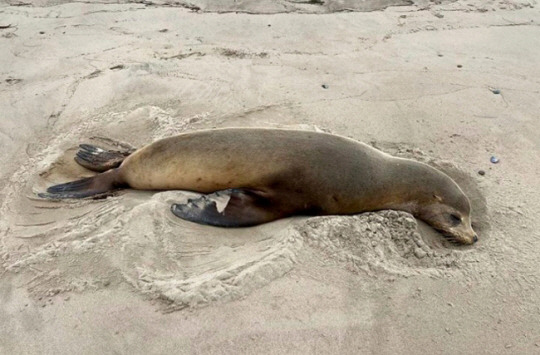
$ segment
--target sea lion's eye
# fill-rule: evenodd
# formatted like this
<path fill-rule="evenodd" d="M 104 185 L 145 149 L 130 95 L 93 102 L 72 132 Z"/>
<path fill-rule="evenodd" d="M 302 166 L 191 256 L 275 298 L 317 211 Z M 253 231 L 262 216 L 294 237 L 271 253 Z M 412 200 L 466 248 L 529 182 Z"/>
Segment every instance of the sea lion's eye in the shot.
<path fill-rule="evenodd" d="M 461 223 L 461 221 L 462 221 L 460 216 L 456 214 L 452 214 L 454 213 L 450 214 L 450 220 L 452 221 L 453 225 L 457 225 Z"/>

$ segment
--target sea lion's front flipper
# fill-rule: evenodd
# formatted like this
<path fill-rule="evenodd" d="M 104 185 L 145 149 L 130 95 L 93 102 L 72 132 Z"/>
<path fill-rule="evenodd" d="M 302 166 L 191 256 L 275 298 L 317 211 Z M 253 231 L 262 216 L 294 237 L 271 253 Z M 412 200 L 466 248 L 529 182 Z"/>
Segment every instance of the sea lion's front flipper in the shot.
<path fill-rule="evenodd" d="M 201 224 L 223 227 L 244 227 L 256 225 L 271 221 L 284 216 L 284 214 L 279 207 L 274 205 L 271 199 L 265 194 L 261 192 L 247 189 L 229 189 L 220 191 L 191 200 L 184 204 L 173 204 L 170 209 L 174 215 L 186 220 Z"/>

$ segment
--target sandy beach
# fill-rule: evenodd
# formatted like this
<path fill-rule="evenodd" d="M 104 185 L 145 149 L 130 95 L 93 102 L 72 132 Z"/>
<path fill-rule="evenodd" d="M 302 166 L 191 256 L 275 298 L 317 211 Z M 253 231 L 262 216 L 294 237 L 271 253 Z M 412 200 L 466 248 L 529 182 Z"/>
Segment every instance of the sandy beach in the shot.
<path fill-rule="evenodd" d="M 0 0 L 0 354 L 309 354 L 540 354 L 540 64 L 540 4 L 535 0 L 385 1 L 207 1 L 80 2 L 65 0 Z M 188 191 L 124 191 L 105 199 L 49 201 L 38 197 L 48 186 L 94 174 L 74 163 L 73 156 L 82 142 L 110 148 L 138 148 L 156 140 L 189 131 L 225 127 L 271 127 L 330 132 L 362 141 L 392 155 L 414 159 L 437 167 L 455 179 L 470 198 L 478 244 L 458 247 L 406 212 L 382 211 L 351 216 L 293 217 L 251 228 L 225 229 L 191 224 L 172 215 L 168 206 L 197 195 Z"/>

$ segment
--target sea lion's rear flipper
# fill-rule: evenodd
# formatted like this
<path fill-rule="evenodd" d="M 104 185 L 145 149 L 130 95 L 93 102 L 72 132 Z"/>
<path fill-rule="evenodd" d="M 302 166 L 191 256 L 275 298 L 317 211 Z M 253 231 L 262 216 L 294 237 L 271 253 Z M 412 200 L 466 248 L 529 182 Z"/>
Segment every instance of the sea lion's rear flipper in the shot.
<path fill-rule="evenodd" d="M 105 149 L 89 144 L 82 144 L 78 147 L 80 148 L 76 155 L 75 160 L 78 164 L 90 170 L 98 172 L 103 172 L 118 167 L 128 155 L 132 154 L 132 150 L 118 151 Z"/>
<path fill-rule="evenodd" d="M 284 216 L 283 211 L 277 206 L 263 193 L 257 191 L 246 189 L 229 189 L 220 191 L 191 200 L 184 204 L 172 204 L 171 209 L 173 214 L 183 219 L 196 223 L 222 227 L 246 227 L 260 224 L 274 220 Z"/>
<path fill-rule="evenodd" d="M 79 198 L 83 198 L 93 196 L 102 196 L 118 187 L 118 175 L 117 168 L 91 177 L 52 186 L 48 188 L 46 193 L 39 193 L 38 196 L 44 198 L 54 199 Z"/>

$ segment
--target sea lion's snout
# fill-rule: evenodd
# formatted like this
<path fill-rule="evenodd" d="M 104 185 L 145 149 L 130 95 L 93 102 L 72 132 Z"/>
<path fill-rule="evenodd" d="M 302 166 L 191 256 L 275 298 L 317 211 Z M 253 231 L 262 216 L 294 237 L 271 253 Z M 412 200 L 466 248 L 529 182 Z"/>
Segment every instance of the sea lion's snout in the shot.
<path fill-rule="evenodd" d="M 465 229 L 467 230 L 463 230 L 459 228 L 453 228 L 449 231 L 452 236 L 453 241 L 460 244 L 471 245 L 475 244 L 479 240 L 477 235 L 476 232 L 471 228 L 473 227 L 469 227 Z"/>
<path fill-rule="evenodd" d="M 465 232 L 464 234 L 468 237 L 469 241 L 470 242 L 464 244 L 467 244 L 472 245 L 478 242 L 479 239 L 477 234 L 473 228 L 470 222 L 470 217 L 469 215 L 466 219 L 468 223 L 467 222 L 467 227 Z"/>
<path fill-rule="evenodd" d="M 478 240 L 478 238 L 476 234 L 475 233 L 472 237 L 466 238 L 455 238 L 456 242 L 461 243 L 459 244 L 471 245 L 475 244 Z"/>
<path fill-rule="evenodd" d="M 469 224 L 469 226 L 463 225 L 465 226 L 458 226 L 451 228 L 447 229 L 447 236 L 449 233 L 448 239 L 455 242 L 459 244 L 472 245 L 478 241 L 478 237 L 476 233 Z"/>
<path fill-rule="evenodd" d="M 456 233 L 456 231 L 448 232 L 438 229 L 443 235 L 446 239 L 457 244 L 470 245 L 471 245 L 475 244 L 478 240 L 478 238 L 476 234 Z"/>

